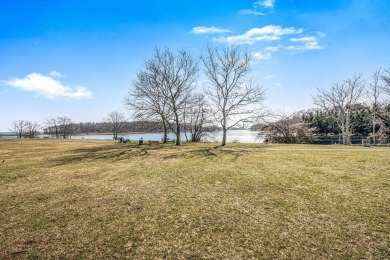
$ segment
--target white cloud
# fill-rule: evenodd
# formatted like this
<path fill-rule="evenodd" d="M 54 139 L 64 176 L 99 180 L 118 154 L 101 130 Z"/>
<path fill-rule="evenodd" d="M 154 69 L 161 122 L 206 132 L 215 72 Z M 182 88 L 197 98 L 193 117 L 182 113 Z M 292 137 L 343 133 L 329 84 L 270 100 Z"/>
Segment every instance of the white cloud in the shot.
<path fill-rule="evenodd" d="M 264 8 L 271 9 L 273 9 L 275 5 L 275 0 L 260 0 L 262 1 L 258 1 L 253 4 L 256 6 L 260 6 Z"/>
<path fill-rule="evenodd" d="M 265 48 L 265 51 L 270 52 L 275 52 L 279 51 L 280 48 L 275 46 L 275 47 L 270 46 L 270 47 Z"/>
<path fill-rule="evenodd" d="M 50 99 L 54 99 L 58 97 L 65 97 L 79 99 L 85 98 L 89 98 L 92 96 L 92 92 L 86 88 L 82 86 L 78 86 L 73 88 L 68 86 L 63 85 L 60 81 L 53 78 L 55 77 L 62 76 L 62 74 L 54 71 L 50 73 L 50 76 L 46 76 L 38 73 L 33 73 L 26 75 L 23 79 L 15 78 L 7 81 L 3 81 L 6 85 L 26 91 L 34 92 L 38 95 L 43 96 Z"/>
<path fill-rule="evenodd" d="M 272 54 L 277 52 L 284 51 L 284 53 L 296 53 L 305 51 L 310 50 L 319 50 L 324 48 L 319 44 L 319 40 L 317 37 L 311 36 L 307 36 L 305 37 L 296 37 L 288 39 L 291 42 L 295 43 L 297 45 L 288 45 L 280 44 L 277 46 L 269 46 L 265 48 L 264 47 L 261 51 L 253 52 L 252 54 L 254 58 L 254 59 L 261 60 L 267 60 L 272 58 Z"/>
<path fill-rule="evenodd" d="M 254 52 L 253 55 L 255 59 L 260 60 L 267 60 L 271 58 L 271 53 L 267 52 L 269 53 L 264 53 L 264 54 L 260 52 Z"/>
<path fill-rule="evenodd" d="M 267 15 L 263 12 L 261 12 L 256 10 L 244 9 L 245 10 L 240 10 L 239 13 L 242 14 L 250 14 L 258 16 L 262 16 Z"/>
<path fill-rule="evenodd" d="M 59 72 L 55 71 L 52 71 L 48 74 L 51 76 L 55 78 L 62 78 L 67 76 L 64 75 Z"/>
<path fill-rule="evenodd" d="M 273 41 L 280 40 L 281 36 L 285 35 L 298 34 L 302 33 L 304 31 L 301 29 L 295 29 L 294 27 L 286 28 L 282 28 L 281 26 L 273 25 L 269 25 L 261 28 L 254 28 L 241 35 L 236 35 L 225 37 L 215 38 L 214 40 L 219 42 L 223 42 L 231 44 L 253 44 L 260 41 Z"/>
<path fill-rule="evenodd" d="M 248 9 L 240 10 L 239 13 L 242 14 L 250 14 L 258 16 L 263 16 L 267 14 L 272 13 L 275 5 L 275 0 L 263 0 L 252 3 L 254 4 L 252 9 Z"/>
<path fill-rule="evenodd" d="M 324 49 L 319 45 L 319 41 L 316 37 L 312 36 L 307 36 L 309 37 L 291 38 L 290 40 L 291 42 L 298 43 L 303 43 L 300 45 L 292 45 L 285 48 L 286 50 L 295 51 L 314 50 Z"/>
<path fill-rule="evenodd" d="M 295 42 L 310 42 L 317 41 L 317 39 L 315 37 L 311 36 L 312 37 L 307 37 L 295 38 L 291 38 L 290 41 Z"/>
<path fill-rule="evenodd" d="M 199 26 L 197 27 L 193 27 L 192 29 L 192 33 L 197 34 L 212 34 L 225 33 L 232 32 L 228 29 L 224 29 L 216 27 L 211 27 Z"/>
<path fill-rule="evenodd" d="M 327 36 L 326 34 L 320 31 L 317 31 L 317 35 L 321 38 L 323 38 Z"/>
<path fill-rule="evenodd" d="M 283 85 L 281 83 L 277 82 L 273 83 L 273 86 L 277 88 L 283 88 Z"/>

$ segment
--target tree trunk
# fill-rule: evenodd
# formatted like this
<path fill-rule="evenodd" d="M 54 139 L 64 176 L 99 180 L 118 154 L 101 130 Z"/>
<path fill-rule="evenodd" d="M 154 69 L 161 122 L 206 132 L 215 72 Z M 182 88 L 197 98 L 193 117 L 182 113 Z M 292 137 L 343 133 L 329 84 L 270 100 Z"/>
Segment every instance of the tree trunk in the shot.
<path fill-rule="evenodd" d="M 373 141 L 373 145 L 377 144 L 376 143 L 376 138 L 375 134 L 376 135 L 375 131 L 376 121 L 376 108 L 374 104 L 373 115 L 373 123 L 372 121 L 373 126 L 372 131 Z"/>
<path fill-rule="evenodd" d="M 178 146 L 180 146 L 180 126 L 178 123 L 176 126 L 176 141 L 175 145 Z"/>
<path fill-rule="evenodd" d="M 341 123 L 342 137 L 342 142 L 345 146 L 346 142 L 346 132 L 344 118 L 343 118 Z"/>
<path fill-rule="evenodd" d="M 168 136 L 168 128 L 165 123 L 163 123 L 164 133 L 163 139 L 163 143 L 167 143 L 167 138 L 168 140 L 167 134 Z"/>
<path fill-rule="evenodd" d="M 114 127 L 113 131 L 114 129 L 114 139 L 116 140 L 118 136 L 118 128 L 115 122 L 114 121 L 114 126 L 112 127 Z"/>
<path fill-rule="evenodd" d="M 351 143 L 351 133 L 350 118 L 350 113 L 348 110 L 347 115 L 345 129 L 346 127 L 346 144 L 350 145 Z"/>
<path fill-rule="evenodd" d="M 227 132 L 226 128 L 223 128 L 223 135 L 222 142 L 222 146 L 225 146 L 226 144 L 226 140 Z"/>

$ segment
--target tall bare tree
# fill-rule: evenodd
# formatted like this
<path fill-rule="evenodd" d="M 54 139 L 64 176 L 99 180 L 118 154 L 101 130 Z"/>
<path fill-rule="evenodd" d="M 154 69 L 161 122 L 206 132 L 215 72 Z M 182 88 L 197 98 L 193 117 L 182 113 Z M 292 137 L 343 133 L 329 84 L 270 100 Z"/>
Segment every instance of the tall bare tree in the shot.
<path fill-rule="evenodd" d="M 148 79 L 141 70 L 137 75 L 137 80 L 133 82 L 133 88 L 125 99 L 124 103 L 127 107 L 132 113 L 135 119 L 143 121 L 153 121 L 160 122 L 162 127 L 164 136 L 163 141 L 165 144 L 167 141 L 167 137 L 169 130 L 169 124 L 170 112 L 169 107 L 162 95 L 159 92 L 159 88 L 156 87 L 148 82 Z"/>
<path fill-rule="evenodd" d="M 379 108 L 380 96 L 384 91 L 385 90 L 384 86 L 379 83 L 382 81 L 380 81 L 383 77 L 382 73 L 381 68 L 379 68 L 373 73 L 371 81 L 367 84 L 367 95 L 371 102 L 372 106 L 372 133 L 373 143 L 376 144 L 376 126 L 381 124 L 379 123 L 377 116 L 378 110 Z"/>
<path fill-rule="evenodd" d="M 318 94 L 313 98 L 314 104 L 322 108 L 328 112 L 336 112 L 337 122 L 339 123 L 342 133 L 343 144 L 350 144 L 351 130 L 351 115 L 354 105 L 358 103 L 359 98 L 361 98 L 364 87 L 363 74 L 354 74 L 351 79 L 346 80 L 340 84 L 338 83 L 334 84 L 330 90 L 318 89 Z"/>
<path fill-rule="evenodd" d="M 118 138 L 118 134 L 121 132 L 123 124 L 125 120 L 125 116 L 122 112 L 116 111 L 111 111 L 104 120 L 105 123 L 109 124 L 110 131 L 113 133 L 113 136 L 115 140 Z"/>
<path fill-rule="evenodd" d="M 252 121 L 257 116 L 259 110 L 257 106 L 264 100 L 264 90 L 250 79 L 249 75 L 251 71 L 251 58 L 247 51 L 240 50 L 239 47 L 225 47 L 222 51 L 208 45 L 206 54 L 201 58 L 205 67 L 205 72 L 210 84 L 206 87 L 205 92 L 210 101 L 214 111 L 213 115 L 222 128 L 223 133 L 222 146 L 226 145 L 226 139 L 227 131 L 240 123 Z"/>
<path fill-rule="evenodd" d="M 188 98 L 189 99 L 194 88 L 198 70 L 198 61 L 187 50 L 179 50 L 176 54 L 168 49 L 161 50 L 156 48 L 151 58 L 145 62 L 144 67 L 137 75 L 137 79 L 133 84 L 134 90 L 130 92 L 129 97 L 125 100 L 125 104 L 135 111 L 136 115 L 144 117 L 149 116 L 158 117 L 161 121 L 164 127 L 164 132 L 167 132 L 167 125 L 176 134 L 176 145 L 180 145 L 181 124 L 183 123 L 183 114 L 185 110 Z"/>
<path fill-rule="evenodd" d="M 11 128 L 8 130 L 15 132 L 15 133 L 18 138 L 22 138 L 25 132 L 25 128 L 26 128 L 27 121 L 23 120 L 12 121 Z"/>

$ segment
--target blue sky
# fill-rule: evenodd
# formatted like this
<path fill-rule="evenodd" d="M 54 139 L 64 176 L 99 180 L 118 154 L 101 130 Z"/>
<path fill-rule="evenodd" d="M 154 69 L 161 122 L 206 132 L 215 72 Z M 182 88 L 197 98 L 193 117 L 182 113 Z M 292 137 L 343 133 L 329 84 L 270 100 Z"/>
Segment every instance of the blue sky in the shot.
<path fill-rule="evenodd" d="M 0 131 L 7 131 L 12 121 L 20 119 L 41 122 L 48 118 L 65 114 L 76 122 L 101 121 L 110 111 L 123 109 L 122 102 L 145 59 L 150 57 L 155 47 L 167 47 L 173 50 L 184 47 L 199 55 L 209 43 L 218 47 L 232 44 L 245 48 L 253 54 L 253 78 L 268 90 L 265 105 L 272 109 L 279 109 L 289 112 L 313 107 L 312 98 L 318 88 L 326 88 L 349 77 L 354 73 L 362 72 L 368 76 L 379 66 L 390 69 L 390 0 L 262 0 L 258 1 L 236 0 L 227 1 L 213 0 L 183 1 L 175 0 L 154 1 L 136 0 L 82 0 L 53 0 L 15 0 L 0 2 Z"/>

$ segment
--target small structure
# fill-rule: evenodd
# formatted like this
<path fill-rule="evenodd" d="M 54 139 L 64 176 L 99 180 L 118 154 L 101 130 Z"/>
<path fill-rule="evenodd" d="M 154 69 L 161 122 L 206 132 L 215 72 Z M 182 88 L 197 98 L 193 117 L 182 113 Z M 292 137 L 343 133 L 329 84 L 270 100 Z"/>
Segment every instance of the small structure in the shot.
<path fill-rule="evenodd" d="M 122 136 L 120 137 L 118 137 L 117 140 L 119 140 L 119 143 L 125 143 L 130 142 L 130 139 L 126 138 Z"/>
<path fill-rule="evenodd" d="M 362 146 L 365 147 L 370 147 L 370 140 L 368 139 L 363 139 L 362 142 Z"/>
<path fill-rule="evenodd" d="M 166 142 L 169 143 L 170 142 L 175 143 L 176 141 L 176 139 L 171 139 L 167 138 Z M 162 140 L 163 142 L 163 139 Z"/>

